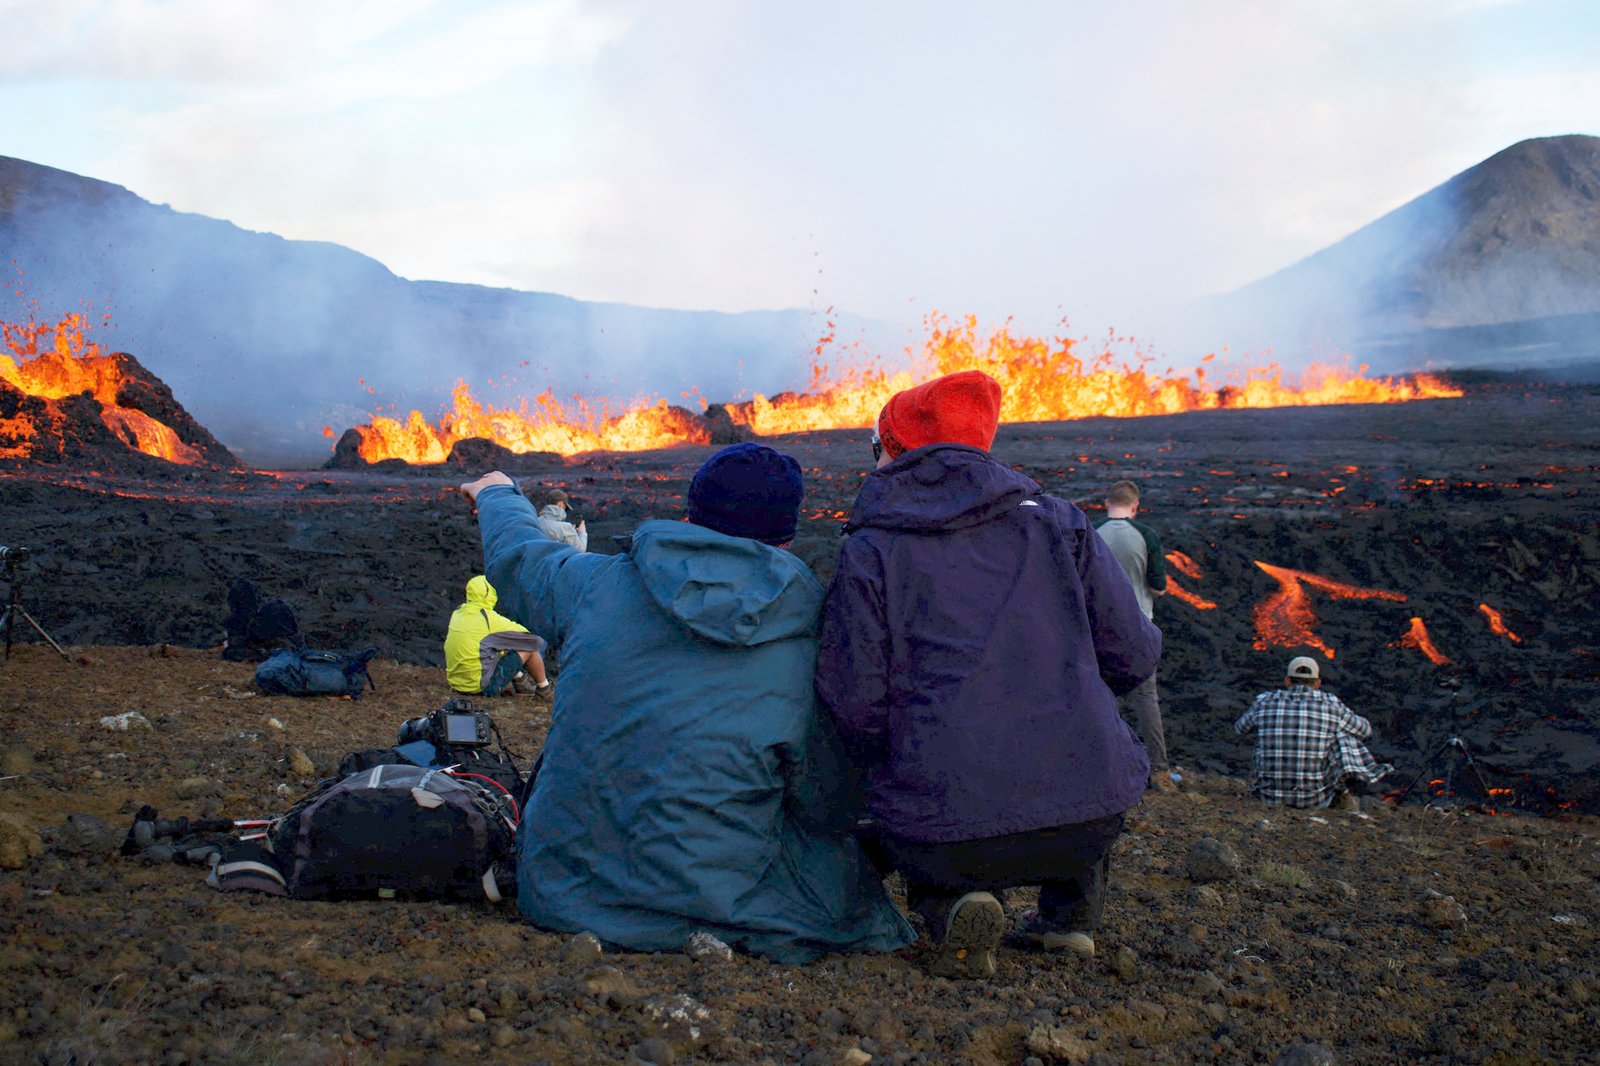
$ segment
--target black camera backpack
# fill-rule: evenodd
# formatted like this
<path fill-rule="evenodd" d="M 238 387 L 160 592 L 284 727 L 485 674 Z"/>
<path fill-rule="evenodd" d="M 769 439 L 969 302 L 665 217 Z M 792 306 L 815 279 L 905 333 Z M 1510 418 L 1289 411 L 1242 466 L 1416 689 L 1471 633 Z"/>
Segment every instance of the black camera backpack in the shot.
<path fill-rule="evenodd" d="M 514 803 L 497 789 L 441 770 L 407 765 L 378 765 L 328 784 L 298 803 L 273 825 L 262 844 L 241 843 L 224 855 L 209 879 L 217 888 L 255 890 L 302 899 L 499 899 L 514 892 L 513 852 L 516 814 Z"/>
<path fill-rule="evenodd" d="M 266 694 L 300 696 L 326 695 L 358 697 L 369 687 L 376 688 L 368 671 L 368 663 L 378 653 L 374 647 L 350 654 L 296 647 L 278 650 L 256 668 L 254 681 Z"/>

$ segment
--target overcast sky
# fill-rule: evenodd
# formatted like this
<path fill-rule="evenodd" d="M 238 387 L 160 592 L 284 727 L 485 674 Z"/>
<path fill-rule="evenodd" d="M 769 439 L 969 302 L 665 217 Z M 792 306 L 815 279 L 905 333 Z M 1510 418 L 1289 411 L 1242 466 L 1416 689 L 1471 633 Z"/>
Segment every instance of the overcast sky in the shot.
<path fill-rule="evenodd" d="M 1159 339 L 1164 307 L 1260 278 L 1324 246 L 1523 137 L 1600 132 L 1600 3 L 1589 0 L 1042 0 L 1035 2 L 779 0 L 0 0 L 0 153 L 121 184 L 146 199 L 290 237 L 337 242 L 371 255 L 405 278 L 472 282 L 661 307 L 731 310 L 835 306 L 863 315 L 913 323 L 932 310 L 1048 331 L 1066 317 L 1074 333 L 1106 329 Z"/>

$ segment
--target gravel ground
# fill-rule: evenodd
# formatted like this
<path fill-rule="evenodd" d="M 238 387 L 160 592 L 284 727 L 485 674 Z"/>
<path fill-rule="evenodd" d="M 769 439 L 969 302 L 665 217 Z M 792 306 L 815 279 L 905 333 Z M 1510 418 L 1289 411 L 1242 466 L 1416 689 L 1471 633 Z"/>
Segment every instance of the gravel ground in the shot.
<path fill-rule="evenodd" d="M 1600 1061 L 1594 1034 L 1600 1022 L 1600 856 L 1595 819 L 1523 819 L 1378 803 L 1368 814 L 1293 812 L 1250 801 L 1240 779 L 1191 771 L 1178 794 L 1151 794 L 1116 848 L 1106 923 L 1088 963 L 1007 949 L 992 982 L 961 984 L 923 975 L 917 949 L 885 956 L 831 956 L 806 966 L 615 952 L 522 925 L 513 905 L 300 901 L 210 890 L 199 867 L 113 856 L 138 805 L 149 802 L 165 815 L 256 816 L 281 810 L 348 751 L 389 743 L 398 721 L 439 705 L 445 694 L 437 670 L 379 660 L 372 669 L 378 688 L 359 701 L 254 696 L 250 668 L 195 649 L 75 646 L 67 663 L 41 645 L 24 645 L 2 666 L 0 800 L 0 1063 L 766 1063 L 1269 1062 L 1319 1044 L 1347 1063 Z M 512 746 L 529 755 L 543 737 L 544 712 L 530 699 L 500 700 L 496 715 Z M 120 733 L 100 726 L 101 717 L 137 710 L 154 728 Z M 296 749 L 310 758 L 312 778 L 295 774 Z"/>

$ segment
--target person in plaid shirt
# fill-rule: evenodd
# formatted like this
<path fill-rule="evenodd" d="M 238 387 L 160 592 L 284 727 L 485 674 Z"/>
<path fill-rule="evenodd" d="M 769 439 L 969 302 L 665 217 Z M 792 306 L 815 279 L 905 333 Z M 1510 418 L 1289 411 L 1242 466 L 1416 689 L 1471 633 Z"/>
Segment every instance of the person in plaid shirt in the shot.
<path fill-rule="evenodd" d="M 1324 808 L 1337 801 L 1342 809 L 1360 810 L 1356 792 L 1390 772 L 1393 766 L 1377 763 L 1362 741 L 1371 736 L 1371 723 L 1349 710 L 1337 697 L 1321 691 L 1320 668 L 1314 659 L 1301 655 L 1289 663 L 1283 688 L 1258 694 L 1249 710 L 1233 724 L 1236 734 L 1257 734 L 1251 794 L 1266 801 L 1301 808 Z"/>

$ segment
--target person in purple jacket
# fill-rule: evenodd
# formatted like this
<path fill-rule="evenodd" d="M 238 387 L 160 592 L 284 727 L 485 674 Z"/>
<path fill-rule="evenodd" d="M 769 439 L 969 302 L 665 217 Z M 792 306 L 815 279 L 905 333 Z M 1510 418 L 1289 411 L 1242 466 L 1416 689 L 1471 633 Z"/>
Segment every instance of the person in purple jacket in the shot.
<path fill-rule="evenodd" d="M 1034 946 L 1089 955 L 1103 907 L 1110 852 L 1127 811 L 1141 801 L 1149 772 L 1145 750 L 1118 713 L 1116 699 L 1153 675 L 1160 655 L 1161 632 L 1145 617 L 1119 564 L 1082 512 L 987 453 L 998 427 L 1001 387 L 983 372 L 966 370 L 893 395 L 880 413 L 872 442 L 877 464 L 854 502 L 821 622 L 816 692 L 836 723 L 861 783 L 882 852 L 906 880 L 908 905 L 923 918 L 935 948 L 926 966 L 938 976 L 987 977 L 1006 927 L 997 892 L 1011 886 L 1040 885 L 1038 912 L 1019 919 L 1017 934 Z"/>

